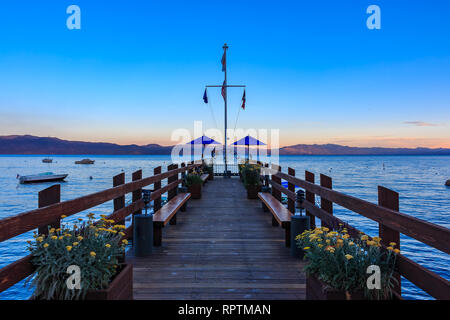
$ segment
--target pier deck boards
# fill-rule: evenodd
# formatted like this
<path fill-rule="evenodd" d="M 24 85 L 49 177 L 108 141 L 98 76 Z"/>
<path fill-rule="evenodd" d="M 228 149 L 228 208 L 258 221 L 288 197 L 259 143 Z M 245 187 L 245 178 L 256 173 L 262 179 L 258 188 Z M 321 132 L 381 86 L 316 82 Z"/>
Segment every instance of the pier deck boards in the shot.
<path fill-rule="evenodd" d="M 162 247 L 153 248 L 153 254 L 146 258 L 137 258 L 132 256 L 132 251 L 128 252 L 127 261 L 134 265 L 134 299 L 305 299 L 305 278 L 302 261 L 291 257 L 289 251 L 284 244 L 284 230 L 279 227 L 272 227 L 270 213 L 263 212 L 260 200 L 246 200 L 246 192 L 241 182 L 237 178 L 228 179 L 218 178 L 204 185 L 202 199 L 198 200 L 190 199 L 187 212 L 179 212 L 176 225 L 163 229 Z"/>

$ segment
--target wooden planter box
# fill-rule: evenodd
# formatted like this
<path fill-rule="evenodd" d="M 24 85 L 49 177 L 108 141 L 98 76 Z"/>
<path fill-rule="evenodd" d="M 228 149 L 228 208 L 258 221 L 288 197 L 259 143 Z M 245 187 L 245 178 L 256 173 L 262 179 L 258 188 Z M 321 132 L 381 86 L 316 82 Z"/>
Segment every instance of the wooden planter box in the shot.
<path fill-rule="evenodd" d="M 86 295 L 85 300 L 133 300 L 133 266 L 130 264 L 124 264 L 120 272 L 116 275 L 111 283 L 107 289 L 101 290 L 89 290 Z"/>
<path fill-rule="evenodd" d="M 250 199 L 257 199 L 258 197 L 257 195 L 260 188 L 258 187 L 260 186 L 248 186 L 247 189 L 247 198 Z"/>
<path fill-rule="evenodd" d="M 306 287 L 306 299 L 309 300 L 365 300 L 364 291 L 358 291 L 354 293 L 348 294 L 344 291 L 340 291 L 332 288 L 322 281 L 315 276 L 311 275 L 307 276 Z"/>
<path fill-rule="evenodd" d="M 191 193 L 191 199 L 201 199 L 202 191 L 202 185 L 200 184 L 194 184 L 188 187 L 188 192 Z"/>

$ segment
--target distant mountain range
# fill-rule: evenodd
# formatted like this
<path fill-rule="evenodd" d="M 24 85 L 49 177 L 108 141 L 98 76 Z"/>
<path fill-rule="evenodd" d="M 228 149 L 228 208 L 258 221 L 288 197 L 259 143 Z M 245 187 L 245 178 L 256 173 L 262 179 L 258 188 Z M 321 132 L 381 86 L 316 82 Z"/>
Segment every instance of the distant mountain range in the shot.
<path fill-rule="evenodd" d="M 71 141 L 50 137 L 39 137 L 28 135 L 12 135 L 10 136 L 0 136 L 0 154 L 19 154 L 68 155 L 72 154 L 95 155 L 170 155 L 173 146 L 163 146 L 156 144 L 142 145 L 121 145 L 110 143 Z M 279 155 L 450 155 L 450 149 L 442 148 L 383 148 L 377 147 L 371 148 L 351 147 L 333 144 L 315 145 L 299 144 L 280 148 Z"/>

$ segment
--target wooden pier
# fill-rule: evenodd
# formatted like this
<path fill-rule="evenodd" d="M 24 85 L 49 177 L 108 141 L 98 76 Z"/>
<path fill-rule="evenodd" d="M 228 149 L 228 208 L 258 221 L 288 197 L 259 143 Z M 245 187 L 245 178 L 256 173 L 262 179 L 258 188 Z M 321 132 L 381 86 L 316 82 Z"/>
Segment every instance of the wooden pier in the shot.
<path fill-rule="evenodd" d="M 384 250 L 391 240 L 400 246 L 400 234 L 406 235 L 450 255 L 450 229 L 415 218 L 399 211 L 399 194 L 384 187 L 378 186 L 378 205 L 334 190 L 332 177 L 321 174 L 316 185 L 314 173 L 304 171 L 304 179 L 298 177 L 291 167 L 285 172 L 278 166 L 263 164 L 266 184 L 271 187 L 271 193 L 265 195 L 270 211 L 264 211 L 259 200 L 248 200 L 243 186 L 238 178 L 227 179 L 220 177 L 206 183 L 201 200 L 189 199 L 190 194 L 177 193 L 177 189 L 184 181 L 179 175 L 199 168 L 202 163 L 170 164 L 166 169 L 156 167 L 152 176 L 143 178 L 141 170 L 131 173 L 131 182 L 125 182 L 125 172 L 113 177 L 111 188 L 74 199 L 61 202 L 60 185 L 55 185 L 39 192 L 39 208 L 0 220 L 0 243 L 27 232 L 38 229 L 39 233 L 48 232 L 48 226 L 56 227 L 60 225 L 62 215 L 69 216 L 85 211 L 112 200 L 114 205 L 108 218 L 120 222 L 144 209 L 142 189 L 151 186 L 151 194 L 157 219 L 154 228 L 153 254 L 147 258 L 135 258 L 130 249 L 124 262 L 133 264 L 134 270 L 133 277 L 134 299 L 304 299 L 306 295 L 306 280 L 303 271 L 303 261 L 290 257 L 289 240 L 291 214 L 295 212 L 296 186 L 307 193 L 302 205 L 310 219 L 312 228 L 319 223 L 335 230 L 343 223 L 352 237 L 359 237 L 359 231 L 334 215 L 332 206 L 337 205 L 377 222 Z M 403 255 L 398 253 L 395 267 L 397 280 L 401 275 L 437 299 L 450 299 L 450 282 L 444 278 Z M 6 290 L 32 273 L 34 268 L 28 255 L 0 269 L 0 292 Z M 133 226 L 129 225 L 123 238 L 133 240 Z M 161 197 L 167 193 L 168 203 L 161 207 Z M 394 288 L 396 298 L 401 298 L 401 286 Z M 126 194 L 132 194 L 132 203 L 125 203 Z M 287 207 L 282 202 L 282 193 L 287 197 Z M 283 181 L 287 182 L 288 188 L 283 187 Z"/>
<path fill-rule="evenodd" d="M 134 277 L 134 299 L 305 299 L 305 275 L 303 271 L 303 262 L 290 256 L 289 249 L 285 248 L 283 229 L 272 226 L 271 214 L 263 211 L 259 200 L 247 200 L 245 188 L 238 178 L 227 179 L 219 178 L 207 183 L 203 190 L 202 199 L 189 201 L 187 211 L 178 213 L 176 225 L 163 229 L 163 242 L 161 247 L 155 247 L 152 255 L 147 258 L 134 258 L 130 251 L 126 261 L 133 263 Z"/>

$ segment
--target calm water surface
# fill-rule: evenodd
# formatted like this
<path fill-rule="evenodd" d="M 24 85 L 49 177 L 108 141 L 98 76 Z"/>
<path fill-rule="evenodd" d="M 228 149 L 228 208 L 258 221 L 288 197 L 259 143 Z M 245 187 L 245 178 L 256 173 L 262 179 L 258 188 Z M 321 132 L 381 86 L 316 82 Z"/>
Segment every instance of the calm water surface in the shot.
<path fill-rule="evenodd" d="M 373 202 L 377 204 L 377 186 L 381 185 L 394 190 L 400 193 L 400 210 L 415 217 L 450 228 L 450 187 L 445 187 L 444 182 L 450 178 L 450 157 L 446 156 L 280 156 L 280 163 L 283 168 L 291 167 L 295 169 L 298 177 L 304 177 L 304 169 L 315 173 L 317 180 L 320 173 L 333 177 L 333 189 Z M 111 187 L 113 176 L 122 172 L 126 172 L 126 182 L 130 181 L 132 172 L 142 169 L 144 177 L 152 175 L 154 168 L 160 165 L 167 167 L 170 163 L 170 156 L 53 156 L 54 164 L 45 164 L 40 161 L 46 156 L 0 156 L 0 219 L 14 215 L 37 207 L 37 195 L 39 191 L 54 184 L 19 185 L 16 174 L 25 175 L 50 171 L 56 173 L 68 173 L 67 182 L 61 183 L 61 201 L 71 199 Z M 450 280 L 450 259 L 448 255 L 403 235 L 401 245 L 403 254 L 445 278 Z M 26 255 L 26 241 L 32 239 L 32 231 L 0 243 L 0 268 Z M 352 225 L 373 236 L 378 234 L 378 225 L 372 221 L 335 205 L 335 215 Z M 0 294 L 0 299 L 27 299 L 32 292 L 24 286 L 23 281 Z M 402 288 L 405 298 L 414 299 L 429 299 L 428 295 L 402 278 Z M 88 211 L 98 214 L 111 212 L 113 203 L 109 202 Z M 75 165 L 74 161 L 88 157 L 96 161 L 94 165 Z M 69 223 L 79 217 L 85 217 L 86 211 L 68 218 Z"/>

